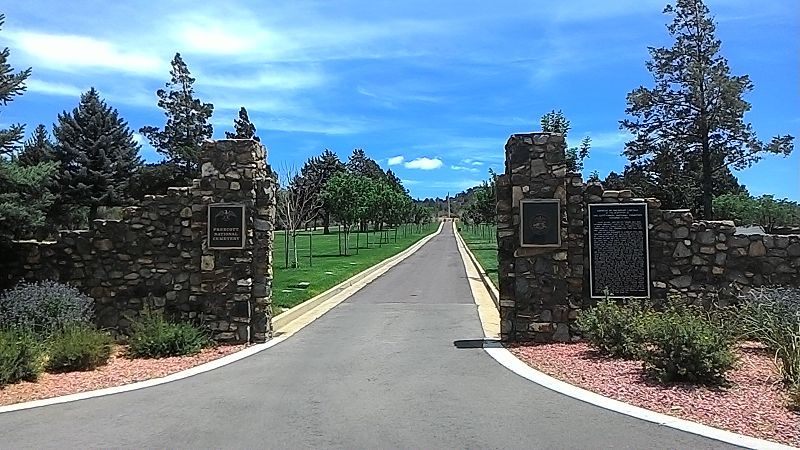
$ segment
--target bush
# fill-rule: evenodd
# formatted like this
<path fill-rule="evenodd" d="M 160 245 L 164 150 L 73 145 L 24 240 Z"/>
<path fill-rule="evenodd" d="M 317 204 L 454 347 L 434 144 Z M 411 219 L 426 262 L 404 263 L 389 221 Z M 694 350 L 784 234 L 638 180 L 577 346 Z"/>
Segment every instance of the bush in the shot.
<path fill-rule="evenodd" d="M 704 316 L 702 311 L 684 307 L 669 306 L 665 311 L 652 313 L 642 323 L 642 328 L 646 342 L 646 349 L 642 354 L 645 370 L 663 382 L 681 381 L 704 382 L 717 384 L 724 382 L 726 372 L 734 367 L 736 360 L 733 350 L 734 339 L 730 333 Z"/>
<path fill-rule="evenodd" d="M 648 310 L 639 303 L 632 301 L 621 304 L 607 298 L 599 302 L 595 307 L 580 313 L 577 319 L 577 324 L 581 332 L 588 340 L 590 346 L 607 355 L 624 358 L 637 358 L 642 350 L 642 330 L 641 325 L 642 319 Z"/>
<path fill-rule="evenodd" d="M 53 331 L 74 323 L 89 323 L 93 315 L 93 299 L 83 294 L 74 287 L 53 281 L 45 281 L 34 283 L 22 283 L 0 295 L 0 327 L 28 329 L 41 336 L 47 335 Z"/>
<path fill-rule="evenodd" d="M 113 349 L 113 340 L 109 335 L 82 324 L 72 324 L 53 333 L 49 341 L 49 357 L 45 368 L 50 372 L 65 372 L 83 370 L 90 370 L 107 362 Z"/>
<path fill-rule="evenodd" d="M 133 323 L 129 343 L 128 356 L 136 358 L 156 358 L 174 356 L 190 355 L 198 352 L 209 343 L 209 339 L 201 329 L 189 323 L 175 323 L 167 321 L 161 314 L 145 311 L 141 319 Z"/>
<path fill-rule="evenodd" d="M 741 323 L 747 336 L 761 342 L 774 352 L 776 361 L 780 361 L 779 370 L 784 381 L 790 386 L 798 390 L 800 398 L 800 288 L 757 288 L 750 291 L 741 311 Z"/>
<path fill-rule="evenodd" d="M 28 331 L 17 329 L 0 330 L 0 387 L 21 381 L 34 381 L 41 371 L 42 349 L 33 334 Z"/>

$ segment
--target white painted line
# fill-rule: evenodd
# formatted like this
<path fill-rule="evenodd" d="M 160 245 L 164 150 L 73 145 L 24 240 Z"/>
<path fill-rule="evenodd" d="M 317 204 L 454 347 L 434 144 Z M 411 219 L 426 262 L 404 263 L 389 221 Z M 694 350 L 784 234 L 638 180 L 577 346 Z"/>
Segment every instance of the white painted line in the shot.
<path fill-rule="evenodd" d="M 252 345 L 240 351 L 194 367 L 162 377 L 129 384 L 51 398 L 19 403 L 0 407 L 0 414 L 10 412 L 76 401 L 127 392 L 163 384 L 183 379 L 216 369 L 251 356 L 268 349 L 284 341 L 300 330 L 355 293 L 362 287 L 377 278 L 408 257 L 441 232 L 444 222 L 442 222 L 436 232 L 424 237 L 404 251 L 385 260 L 358 274 L 317 297 L 321 296 L 340 287 L 342 291 L 326 300 L 334 300 L 329 303 L 323 302 L 319 307 L 313 308 L 282 327 L 279 331 L 287 329 L 291 330 L 260 344 Z M 298 326 L 290 327 L 296 321 Z"/>
<path fill-rule="evenodd" d="M 635 406 L 597 394 L 556 379 L 534 369 L 520 360 L 505 348 L 497 347 L 485 347 L 484 350 L 496 361 L 518 375 L 544 387 L 576 399 L 613 411 L 653 423 L 747 448 L 762 449 L 794 449 L 792 447 L 723 430 L 709 426 L 659 413 Z"/>
<path fill-rule="evenodd" d="M 503 346 L 486 331 L 483 350 L 499 363 L 516 374 L 546 388 L 581 401 L 609 410 L 653 423 L 720 441 L 748 448 L 761 449 L 794 449 L 792 447 L 728 431 L 659 413 L 606 397 L 562 381 L 536 370 L 520 360 Z M 479 286 L 488 292 L 490 286 L 494 287 L 492 281 L 486 275 L 484 270 L 476 269 L 484 282 L 483 284 L 471 283 L 476 304 L 482 305 L 484 295 L 475 292 L 475 288 Z M 469 249 L 459 236 L 459 247 L 463 246 L 462 258 L 465 264 L 471 263 L 474 268 L 480 267 L 474 255 L 467 256 Z M 485 331 L 495 319 L 494 315 L 478 314 Z M 488 341 L 493 345 L 487 346 Z"/>
<path fill-rule="evenodd" d="M 39 407 L 70 402 L 142 389 L 183 379 L 227 365 L 253 355 L 274 346 L 283 341 L 290 336 L 280 336 L 262 344 L 257 344 L 246 348 L 240 351 L 194 367 L 162 377 L 129 384 L 125 385 L 78 393 L 57 397 L 21 403 L 0 407 L 0 413 L 3 413 Z"/>

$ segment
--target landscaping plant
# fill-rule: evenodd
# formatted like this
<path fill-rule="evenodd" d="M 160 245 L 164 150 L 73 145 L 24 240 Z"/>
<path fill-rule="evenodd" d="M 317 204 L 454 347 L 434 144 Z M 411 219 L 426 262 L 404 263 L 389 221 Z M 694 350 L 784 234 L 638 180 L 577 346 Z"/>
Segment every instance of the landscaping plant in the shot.
<path fill-rule="evenodd" d="M 733 349 L 734 339 L 731 333 L 718 324 L 708 319 L 703 311 L 684 306 L 668 305 L 665 310 L 651 313 L 641 322 L 645 343 L 645 349 L 641 355 L 647 372 L 663 382 L 684 381 L 718 384 L 725 382 L 726 372 L 733 368 L 736 358 Z"/>
<path fill-rule="evenodd" d="M 58 329 L 74 323 L 90 323 L 93 316 L 93 299 L 71 286 L 53 281 L 22 283 L 0 295 L 0 327 L 9 328 L 22 328 L 30 330 L 40 336 L 46 336 Z"/>
<path fill-rule="evenodd" d="M 602 353 L 611 356 L 632 359 L 638 357 L 642 350 L 642 318 L 648 313 L 648 309 L 639 302 L 631 300 L 619 303 L 614 300 L 607 298 L 598 303 L 595 307 L 580 313 L 577 319 L 577 324 L 582 334 L 588 341 L 590 346 Z"/>
<path fill-rule="evenodd" d="M 800 288 L 774 287 L 772 288 L 757 288 L 750 290 L 741 312 L 741 323 L 748 337 L 758 340 L 769 348 L 774 354 L 778 368 L 784 381 L 789 387 L 793 395 L 795 404 L 800 408 Z"/>
<path fill-rule="evenodd" d="M 133 323 L 131 335 L 129 341 L 128 356 L 135 358 L 158 358 L 172 356 L 179 356 L 195 354 L 210 343 L 209 339 L 201 329 L 193 324 L 182 322 L 171 322 L 164 318 L 163 314 L 146 309 L 139 320 Z"/>
<path fill-rule="evenodd" d="M 42 349 L 32 332 L 21 329 L 2 329 L 0 333 L 0 387 L 21 381 L 34 381 L 41 371 Z"/>
<path fill-rule="evenodd" d="M 96 367 L 106 364 L 112 352 L 114 344 L 113 340 L 109 335 L 84 324 L 71 324 L 54 332 L 51 336 L 48 343 L 48 357 L 45 369 L 50 372 L 65 372 L 94 369 Z"/>

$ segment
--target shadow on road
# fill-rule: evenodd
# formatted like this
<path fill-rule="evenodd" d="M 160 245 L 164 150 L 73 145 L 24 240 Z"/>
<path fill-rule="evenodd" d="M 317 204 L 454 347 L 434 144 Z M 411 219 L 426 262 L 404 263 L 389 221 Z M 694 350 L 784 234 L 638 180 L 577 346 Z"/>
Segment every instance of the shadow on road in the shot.
<path fill-rule="evenodd" d="M 461 349 L 484 348 L 502 348 L 502 343 L 496 339 L 492 339 L 484 338 L 482 339 L 473 339 L 457 340 L 453 342 L 455 347 Z"/>

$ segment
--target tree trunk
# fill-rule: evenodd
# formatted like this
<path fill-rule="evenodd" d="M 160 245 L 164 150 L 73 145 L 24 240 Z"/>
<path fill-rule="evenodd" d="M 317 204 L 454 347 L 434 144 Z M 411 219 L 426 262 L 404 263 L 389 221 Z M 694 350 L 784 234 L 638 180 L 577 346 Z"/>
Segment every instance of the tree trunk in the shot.
<path fill-rule="evenodd" d="M 330 213 L 326 211 L 323 215 L 322 217 L 323 223 L 323 234 L 325 235 L 329 235 L 330 233 Z"/>
<path fill-rule="evenodd" d="M 711 160 L 710 147 L 708 141 L 704 139 L 703 143 L 702 154 L 702 193 L 703 215 L 703 219 L 708 220 L 713 220 L 713 175 L 711 165 Z"/>

